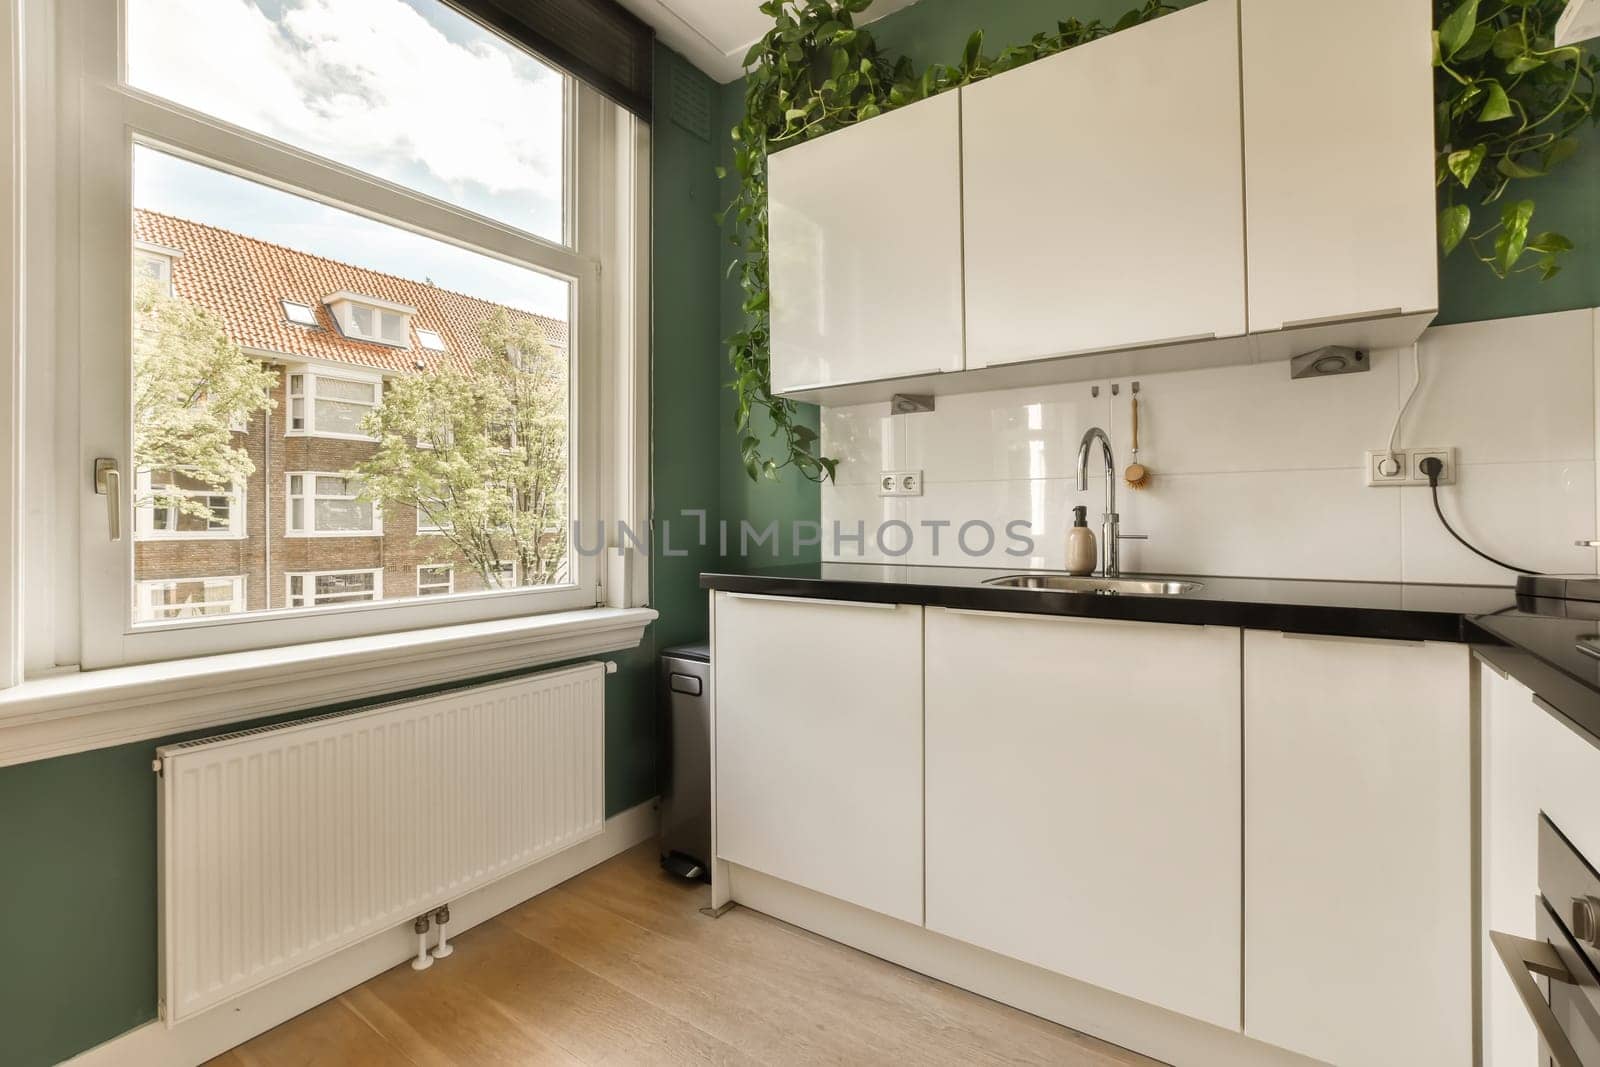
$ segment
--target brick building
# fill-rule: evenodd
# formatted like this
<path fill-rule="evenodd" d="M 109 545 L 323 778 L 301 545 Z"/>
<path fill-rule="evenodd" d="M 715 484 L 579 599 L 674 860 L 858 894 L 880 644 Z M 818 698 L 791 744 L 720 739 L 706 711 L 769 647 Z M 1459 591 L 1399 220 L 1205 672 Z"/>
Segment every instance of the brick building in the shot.
<path fill-rule="evenodd" d="M 135 619 L 141 621 L 462 592 L 483 588 L 482 578 L 460 558 L 448 539 L 411 508 L 384 508 L 357 499 L 357 486 L 344 474 L 377 450 L 359 424 L 381 397 L 384 380 L 452 363 L 463 368 L 484 352 L 478 328 L 501 306 L 417 281 L 360 268 L 173 216 L 140 210 L 135 213 L 135 271 L 219 316 L 231 341 L 277 371 L 273 407 L 235 428 L 236 441 L 254 461 L 255 473 L 230 493 L 220 493 L 177 472 L 139 472 L 139 488 L 146 497 L 153 483 L 205 498 L 209 518 L 144 503 L 135 513 Z M 568 343 L 566 323 L 507 308 L 506 314 L 536 321 L 552 350 L 564 361 Z"/>

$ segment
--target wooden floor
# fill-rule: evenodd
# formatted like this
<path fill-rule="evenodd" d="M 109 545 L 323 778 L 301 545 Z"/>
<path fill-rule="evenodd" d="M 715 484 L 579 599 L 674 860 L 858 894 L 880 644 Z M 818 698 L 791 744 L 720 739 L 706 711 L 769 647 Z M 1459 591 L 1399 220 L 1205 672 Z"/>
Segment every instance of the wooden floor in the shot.
<path fill-rule="evenodd" d="M 454 939 L 458 951 L 421 973 L 404 964 L 212 1061 L 222 1067 L 311 1065 L 600 1064 L 1029 1063 L 1094 1067 L 1154 1062 L 738 907 L 715 921 L 698 914 L 708 890 L 673 881 L 658 870 L 653 843 L 631 851 Z"/>

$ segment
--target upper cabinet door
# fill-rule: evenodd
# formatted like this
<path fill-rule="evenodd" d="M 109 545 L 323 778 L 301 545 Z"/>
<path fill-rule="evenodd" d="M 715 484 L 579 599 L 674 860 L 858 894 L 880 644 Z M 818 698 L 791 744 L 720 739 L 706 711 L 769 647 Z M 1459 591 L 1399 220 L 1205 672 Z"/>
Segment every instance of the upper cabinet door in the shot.
<path fill-rule="evenodd" d="M 1246 331 L 1243 197 L 1237 0 L 1210 1 L 963 89 L 968 368 L 1191 339 L 1238 336 Z"/>
<path fill-rule="evenodd" d="M 1366 319 L 1438 309 L 1430 2 L 1419 0 L 1242 0 L 1243 77 L 1249 261 L 1250 330 L 1256 333 L 1326 321 Z"/>
<path fill-rule="evenodd" d="M 958 93 L 951 92 L 774 154 L 769 160 L 769 221 L 772 385 L 775 392 L 963 369 L 964 361 L 961 262 L 960 107 Z"/>

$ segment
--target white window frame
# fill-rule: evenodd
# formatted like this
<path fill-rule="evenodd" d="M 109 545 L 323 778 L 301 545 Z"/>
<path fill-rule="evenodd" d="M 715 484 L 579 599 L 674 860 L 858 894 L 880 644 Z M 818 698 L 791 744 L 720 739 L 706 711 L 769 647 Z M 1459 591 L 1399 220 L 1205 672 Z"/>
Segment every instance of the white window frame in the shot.
<path fill-rule="evenodd" d="M 444 353 L 448 351 L 442 334 L 437 331 L 424 328 L 415 328 L 415 333 L 420 347 L 430 352 Z"/>
<path fill-rule="evenodd" d="M 340 331 L 346 337 L 363 342 L 401 349 L 410 349 L 411 318 L 417 313 L 415 308 L 359 293 L 343 290 L 328 295 L 323 299 Z M 400 338 L 396 341 L 382 335 L 382 317 L 385 313 L 398 316 L 400 324 Z M 371 332 L 361 330 L 355 320 L 354 312 L 357 307 L 371 312 L 375 330 Z"/>
<path fill-rule="evenodd" d="M 151 602 L 151 594 L 157 586 L 171 585 L 184 582 L 218 582 L 227 581 L 232 583 L 232 597 L 230 601 L 230 610 L 223 615 L 240 614 L 247 610 L 247 575 L 221 575 L 139 580 L 137 585 L 135 622 L 140 625 L 167 625 L 180 619 L 176 618 L 160 618 L 154 613 L 158 610 Z"/>
<path fill-rule="evenodd" d="M 345 601 L 336 606 L 348 606 L 352 604 L 369 604 L 381 602 L 383 597 L 383 568 L 341 568 L 329 570 L 309 571 L 294 571 L 285 573 L 285 604 L 292 604 L 296 596 L 292 591 L 295 578 L 301 580 L 303 593 L 299 596 L 304 602 L 298 610 L 325 611 L 330 607 L 320 605 L 314 589 L 315 580 L 320 577 L 369 574 L 373 577 L 373 593 L 370 599 L 355 601 Z M 330 594 L 331 597 L 341 597 L 346 594 Z"/>
<path fill-rule="evenodd" d="M 383 534 L 382 510 L 377 501 L 372 502 L 373 523 L 371 530 L 345 531 L 323 531 L 315 528 L 315 503 L 320 500 L 359 500 L 359 493 L 340 495 L 324 494 L 317 492 L 316 479 L 324 477 L 341 479 L 347 481 L 360 481 L 355 476 L 338 471 L 290 471 L 285 474 L 285 505 L 284 510 L 285 538 L 381 538 Z M 302 513 L 307 525 L 306 529 L 294 526 L 294 504 L 297 500 L 303 503 Z M 292 492 L 295 478 L 301 479 L 301 493 Z"/>
<path fill-rule="evenodd" d="M 416 581 L 417 595 L 432 597 L 453 595 L 455 591 L 454 583 L 455 571 L 455 564 L 423 564 L 416 567 Z M 441 592 L 422 593 L 423 573 L 427 570 L 442 570 L 446 572 L 445 589 Z"/>
<path fill-rule="evenodd" d="M 354 384 L 371 385 L 373 389 L 374 404 L 366 405 L 340 397 L 337 402 L 365 406 L 374 411 L 382 399 L 383 379 L 381 374 L 372 373 L 353 367 L 349 371 L 318 366 L 291 365 L 288 369 L 285 388 L 288 407 L 285 419 L 285 436 L 364 441 L 376 441 L 374 437 L 365 434 L 337 431 L 319 430 L 316 423 L 317 394 L 319 378 Z M 294 406 L 297 400 L 302 404 L 304 427 L 294 427 Z M 293 392 L 293 380 L 296 376 L 301 379 L 301 392 Z"/>
<path fill-rule="evenodd" d="M 415 522 L 415 531 L 418 536 L 438 536 L 450 533 L 450 528 L 448 524 L 438 526 L 424 525 L 425 522 L 430 522 L 421 508 L 414 508 Z M 419 444 L 419 447 L 432 450 L 432 444 Z"/>
<path fill-rule="evenodd" d="M 173 271 L 175 260 L 184 254 L 181 250 L 144 241 L 136 241 L 134 257 L 136 272 L 138 261 L 141 257 L 159 261 L 163 268 L 161 276 L 155 280 L 161 285 L 167 297 L 174 295 Z"/>
<path fill-rule="evenodd" d="M 304 327 L 314 327 L 319 325 L 315 307 L 298 301 L 283 298 L 279 300 L 285 317 L 285 321 L 291 324 Z M 291 308 L 304 309 L 308 314 L 310 321 L 301 321 L 295 318 Z"/>
<path fill-rule="evenodd" d="M 0 471 L 31 504 L 1 518 L 0 550 L 19 563 L 0 576 L 0 685 L 67 669 L 95 669 L 383 634 L 396 643 L 457 625 L 648 602 L 650 557 L 626 548 L 633 565 L 574 552 L 564 584 L 483 595 L 256 614 L 143 629 L 133 626 L 133 539 L 108 537 L 107 498 L 96 493 L 89 473 L 98 457 L 113 460 L 131 482 L 130 337 L 132 314 L 132 148 L 137 143 L 560 278 L 570 284 L 571 490 L 569 522 L 644 529 L 648 510 L 650 129 L 579 80 L 568 83 L 567 220 L 562 240 L 547 240 L 128 87 L 123 80 L 122 4 L 116 0 L 60 0 L 26 25 L 3 19 L 0 30 L 23 35 L 9 100 L 29 117 L 16 165 L 1 189 L 12 197 L 12 234 L 23 234 L 19 265 L 0 290 L 0 309 L 27 307 L 21 328 L 0 337 L 18 358 L 27 353 L 27 375 L 0 381 L 0 425 L 17 431 Z M 121 530 L 132 531 L 131 493 L 124 491 L 117 512 Z M 48 220 L 23 232 L 14 222 L 24 217 Z M 24 265 L 32 282 L 24 295 L 16 278 Z"/>
<path fill-rule="evenodd" d="M 151 500 L 135 501 L 134 540 L 139 541 L 223 540 L 243 540 L 248 538 L 248 520 L 246 486 L 243 481 L 236 481 L 229 492 L 178 489 L 171 494 L 192 497 L 224 496 L 228 498 L 230 519 L 238 519 L 225 529 L 197 531 L 163 530 L 156 527 L 154 514 L 159 510 L 177 510 L 170 508 L 158 508 Z M 135 498 L 145 497 L 154 491 L 150 471 L 138 471 L 135 477 Z"/>

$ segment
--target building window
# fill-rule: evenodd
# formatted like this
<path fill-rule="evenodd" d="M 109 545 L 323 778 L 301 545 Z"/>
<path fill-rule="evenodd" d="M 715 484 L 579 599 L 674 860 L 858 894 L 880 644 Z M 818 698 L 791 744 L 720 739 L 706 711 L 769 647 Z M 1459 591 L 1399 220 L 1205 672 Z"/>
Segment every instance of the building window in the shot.
<path fill-rule="evenodd" d="M 136 281 L 148 281 L 156 283 L 161 292 L 169 296 L 173 294 L 172 272 L 174 259 L 183 254 L 176 249 L 156 245 L 145 242 L 137 242 L 135 246 L 134 263 L 134 272 Z"/>
<path fill-rule="evenodd" d="M 450 529 L 447 506 L 445 500 L 434 498 L 421 501 L 416 509 L 416 529 L 418 534 L 446 534 Z"/>
<path fill-rule="evenodd" d="M 282 305 L 286 318 L 289 322 L 299 325 L 314 326 L 318 324 L 314 308 L 309 305 L 283 299 Z"/>
<path fill-rule="evenodd" d="M 518 564 L 514 561 L 500 561 L 491 572 L 491 579 L 494 588 L 506 589 L 518 587 Z"/>
<path fill-rule="evenodd" d="M 327 296 L 324 300 L 341 330 L 346 336 L 361 340 L 398 347 L 408 347 L 408 334 L 410 317 L 416 310 L 409 306 L 382 301 L 372 297 L 342 291 Z"/>
<path fill-rule="evenodd" d="M 246 536 L 243 485 L 236 483 L 230 491 L 222 491 L 186 471 L 145 471 L 138 472 L 136 480 L 135 511 L 135 535 L 138 540 L 215 538 L 242 538 Z"/>
<path fill-rule="evenodd" d="M 289 400 L 288 433 L 346 439 L 373 440 L 362 428 L 363 422 L 381 401 L 381 381 L 374 379 L 306 372 L 289 374 L 288 394 Z"/>
<path fill-rule="evenodd" d="M 440 352 L 446 351 L 446 347 L 442 336 L 437 332 L 430 330 L 418 329 L 416 332 L 419 343 L 424 349 Z"/>
<path fill-rule="evenodd" d="M 244 575 L 224 577 L 146 580 L 136 583 L 136 622 L 147 622 L 206 617 L 239 613 L 246 610 Z"/>
<path fill-rule="evenodd" d="M 382 569 L 291 573 L 287 577 L 287 601 L 290 608 L 317 607 L 375 601 L 382 598 Z"/>
<path fill-rule="evenodd" d="M 287 533 L 291 536 L 382 536 L 381 516 L 374 502 L 360 499 L 360 480 L 336 473 L 298 472 L 288 475 Z"/>
<path fill-rule="evenodd" d="M 450 565 L 425 565 L 417 567 L 417 595 L 422 596 L 447 595 L 453 593 L 453 583 L 454 567 Z"/>

